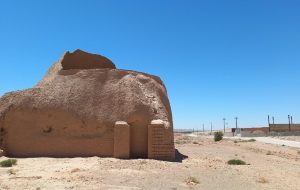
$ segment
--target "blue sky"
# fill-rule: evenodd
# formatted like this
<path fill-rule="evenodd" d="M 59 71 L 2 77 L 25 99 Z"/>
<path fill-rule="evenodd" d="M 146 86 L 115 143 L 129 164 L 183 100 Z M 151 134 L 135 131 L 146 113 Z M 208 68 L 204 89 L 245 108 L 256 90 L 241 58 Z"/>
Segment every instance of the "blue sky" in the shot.
<path fill-rule="evenodd" d="M 9 0 L 0 2 L 0 95 L 12 90 L 30 88 L 42 78 L 48 68 L 52 64 L 67 50 L 73 51 L 78 48 L 87 51 L 101 54 L 109 58 L 116 64 L 118 68 L 136 70 L 160 76 L 165 83 L 167 88 L 172 108 L 175 128 L 202 128 L 203 122 L 207 128 L 211 121 L 215 128 L 222 128 L 222 117 L 227 118 L 229 128 L 234 126 L 234 116 L 239 117 L 239 126 L 243 127 L 258 126 L 265 126 L 267 122 L 267 114 L 274 116 L 276 122 L 287 122 L 287 114 L 293 115 L 294 122 L 300 122 L 300 10 L 300 1 L 268 0 L 234 1 L 162 0 L 152 1 L 128 0 L 124 1 L 108 0 L 104 1 L 80 0 L 40 1 L 36 0 L 20 1 Z"/>

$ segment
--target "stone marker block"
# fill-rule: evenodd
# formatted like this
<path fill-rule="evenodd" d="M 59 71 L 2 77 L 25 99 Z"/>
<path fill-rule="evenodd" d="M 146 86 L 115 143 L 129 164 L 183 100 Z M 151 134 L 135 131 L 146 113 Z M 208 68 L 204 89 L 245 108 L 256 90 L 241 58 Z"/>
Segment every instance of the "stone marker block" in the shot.
<path fill-rule="evenodd" d="M 117 158 L 121 158 L 126 159 L 130 158 L 130 127 L 127 123 L 127 122 L 122 121 L 118 121 L 115 123 L 114 130 L 114 157 Z"/>
<path fill-rule="evenodd" d="M 173 132 L 171 128 L 167 128 L 162 120 L 152 120 L 151 124 L 148 127 L 148 158 L 153 159 L 163 160 L 174 161 L 175 159 L 175 150 L 174 145 Z"/>

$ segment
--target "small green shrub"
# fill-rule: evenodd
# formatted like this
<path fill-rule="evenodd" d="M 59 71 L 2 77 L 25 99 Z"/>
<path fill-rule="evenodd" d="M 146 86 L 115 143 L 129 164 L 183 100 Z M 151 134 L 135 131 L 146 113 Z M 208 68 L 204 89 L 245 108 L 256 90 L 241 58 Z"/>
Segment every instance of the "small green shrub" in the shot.
<path fill-rule="evenodd" d="M 142 165 L 147 164 L 147 161 L 145 160 L 141 160 L 143 161 L 140 161 L 141 166 Z"/>
<path fill-rule="evenodd" d="M 255 139 L 244 140 L 238 139 L 240 140 L 235 140 L 234 143 L 243 142 L 255 142 L 257 140 Z"/>
<path fill-rule="evenodd" d="M 15 159 L 6 159 L 8 160 L 1 161 L 0 164 L 1 167 L 12 167 L 12 166 L 17 164 L 17 160 Z"/>
<path fill-rule="evenodd" d="M 233 160 L 229 160 L 227 163 L 230 165 L 246 165 L 246 162 L 242 161 L 244 160 L 235 159 L 231 159 Z"/>
<path fill-rule="evenodd" d="M 223 138 L 223 133 L 220 131 L 216 132 L 214 134 L 214 141 L 221 141 Z"/>

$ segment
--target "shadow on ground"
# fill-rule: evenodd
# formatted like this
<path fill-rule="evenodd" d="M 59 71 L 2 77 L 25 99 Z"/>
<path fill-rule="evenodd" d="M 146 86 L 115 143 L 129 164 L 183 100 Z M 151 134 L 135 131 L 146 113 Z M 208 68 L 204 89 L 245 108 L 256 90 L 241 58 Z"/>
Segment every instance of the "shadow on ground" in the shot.
<path fill-rule="evenodd" d="M 188 156 L 181 154 L 176 148 L 175 151 L 175 162 L 180 162 L 180 164 L 183 160 L 188 158 Z"/>

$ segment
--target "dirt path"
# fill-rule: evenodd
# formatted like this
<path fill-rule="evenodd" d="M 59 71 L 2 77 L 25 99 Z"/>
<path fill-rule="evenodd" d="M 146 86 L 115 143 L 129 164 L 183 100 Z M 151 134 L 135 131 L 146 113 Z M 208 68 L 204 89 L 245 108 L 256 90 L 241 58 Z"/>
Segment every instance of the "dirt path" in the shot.
<path fill-rule="evenodd" d="M 264 189 L 268 190 L 281 189 L 297 190 L 300 186 L 300 156 L 299 149 L 292 148 L 258 142 L 238 142 L 236 143 L 232 140 L 226 139 L 220 142 L 213 142 L 212 139 L 204 136 L 197 137 L 193 137 L 181 135 L 176 135 L 175 139 L 177 148 L 179 152 L 189 157 L 179 162 L 168 162 L 144 159 L 126 160 L 122 160 L 111 158 L 101 158 L 97 157 L 81 158 L 28 158 L 18 159 L 18 164 L 11 168 L 0 168 L 0 189 L 9 189 L 13 190 L 24 189 L 104 189 L 168 189 L 172 190 L 191 189 L 201 189 L 205 190 L 214 189 L 234 190 L 243 189 L 251 190 Z M 242 159 L 249 165 L 233 166 L 225 163 L 231 159 Z M 6 159 L 1 156 L 0 160 Z"/>
<path fill-rule="evenodd" d="M 226 137 L 224 138 L 233 139 L 241 139 L 246 140 L 255 139 L 257 141 L 270 144 L 281 145 L 297 148 L 300 148 L 300 142 L 289 140 L 283 140 L 278 138 L 270 137 Z"/>

